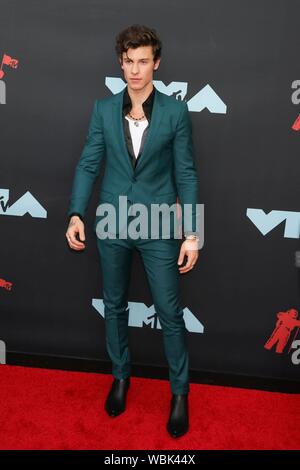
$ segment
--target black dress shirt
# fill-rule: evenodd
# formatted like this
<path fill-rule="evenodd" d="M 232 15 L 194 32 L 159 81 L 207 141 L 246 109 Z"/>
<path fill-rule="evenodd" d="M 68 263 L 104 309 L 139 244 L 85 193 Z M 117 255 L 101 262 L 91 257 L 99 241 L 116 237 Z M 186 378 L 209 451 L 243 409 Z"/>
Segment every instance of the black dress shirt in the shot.
<path fill-rule="evenodd" d="M 129 121 L 125 117 L 130 111 L 132 106 L 130 97 L 128 91 L 127 85 L 123 97 L 123 105 L 122 109 L 123 117 L 123 126 L 125 139 L 127 148 L 133 169 L 135 169 L 141 154 L 143 150 L 144 145 L 147 135 L 150 124 L 154 98 L 155 92 L 155 88 L 153 85 L 153 89 L 146 99 L 142 104 L 143 110 L 146 117 L 148 121 L 148 125 L 144 130 L 142 138 L 138 156 L 136 157 L 134 153 L 133 147 L 129 125 Z"/>

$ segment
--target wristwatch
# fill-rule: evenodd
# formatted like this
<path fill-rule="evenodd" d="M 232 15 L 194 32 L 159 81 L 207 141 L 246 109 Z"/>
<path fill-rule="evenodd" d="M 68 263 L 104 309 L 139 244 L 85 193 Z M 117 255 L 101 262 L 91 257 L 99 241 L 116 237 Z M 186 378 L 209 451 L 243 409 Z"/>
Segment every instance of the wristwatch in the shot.
<path fill-rule="evenodd" d="M 189 234 L 191 235 L 186 235 L 185 238 L 187 240 L 195 240 L 199 241 L 199 237 L 198 236 L 194 234 Z"/>

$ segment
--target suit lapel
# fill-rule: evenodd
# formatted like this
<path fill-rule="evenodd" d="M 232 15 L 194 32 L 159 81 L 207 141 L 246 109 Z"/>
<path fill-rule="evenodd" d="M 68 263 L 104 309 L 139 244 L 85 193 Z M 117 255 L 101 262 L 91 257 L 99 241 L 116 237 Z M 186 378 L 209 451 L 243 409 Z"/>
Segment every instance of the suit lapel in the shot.
<path fill-rule="evenodd" d="M 115 100 L 113 101 L 112 112 L 112 116 L 113 132 L 116 140 L 124 157 L 124 163 L 130 176 L 141 171 L 150 155 L 151 146 L 158 137 L 158 133 L 163 113 L 163 107 L 164 105 L 161 94 L 156 88 L 154 98 L 150 124 L 146 138 L 143 150 L 138 159 L 135 170 L 132 166 L 126 144 L 123 126 L 122 107 L 125 88 L 115 96 Z"/>

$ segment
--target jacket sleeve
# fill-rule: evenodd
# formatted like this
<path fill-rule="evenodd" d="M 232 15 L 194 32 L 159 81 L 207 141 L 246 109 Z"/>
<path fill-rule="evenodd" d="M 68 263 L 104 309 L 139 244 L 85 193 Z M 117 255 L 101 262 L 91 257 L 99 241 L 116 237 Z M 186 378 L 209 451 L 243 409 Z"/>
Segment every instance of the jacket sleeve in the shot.
<path fill-rule="evenodd" d="M 200 204 L 198 204 L 198 176 L 195 161 L 195 154 L 192 131 L 192 124 L 187 104 L 183 100 L 173 143 L 174 165 L 176 185 L 179 198 L 179 202 L 181 207 L 182 221 L 182 229 L 184 235 L 195 234 L 200 236 L 200 229 L 199 225 L 200 219 Z"/>
<path fill-rule="evenodd" d="M 105 145 L 103 133 L 102 118 L 100 112 L 100 100 L 95 100 L 84 147 L 76 167 L 67 215 L 69 216 L 73 213 L 79 213 L 83 219 L 95 181 L 100 172 L 100 165 L 105 152 Z"/>

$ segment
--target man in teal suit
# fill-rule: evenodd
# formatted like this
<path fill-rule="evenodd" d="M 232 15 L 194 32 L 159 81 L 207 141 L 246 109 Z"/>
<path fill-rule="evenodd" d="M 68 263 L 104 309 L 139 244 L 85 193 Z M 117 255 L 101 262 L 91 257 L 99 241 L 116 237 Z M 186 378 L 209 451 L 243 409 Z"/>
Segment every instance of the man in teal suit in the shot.
<path fill-rule="evenodd" d="M 161 43 L 154 29 L 139 25 L 132 25 L 117 35 L 116 49 L 127 85 L 120 93 L 95 101 L 85 145 L 76 168 L 68 213 L 70 220 L 66 235 L 70 247 L 75 250 L 85 249 L 84 217 L 94 183 L 100 171 L 100 163 L 105 160 L 105 170 L 99 196 L 99 203 L 94 224 L 101 263 L 103 283 L 103 295 L 107 350 L 112 362 L 113 382 L 105 403 L 105 409 L 110 416 L 117 416 L 125 410 L 126 396 L 130 383 L 131 368 L 128 341 L 128 293 L 133 249 L 139 250 L 145 268 L 156 312 L 162 327 L 165 352 L 169 367 L 169 375 L 172 394 L 167 430 L 172 437 L 178 437 L 186 433 L 189 427 L 188 406 L 189 378 L 186 332 L 179 292 L 179 275 L 192 269 L 198 258 L 199 241 L 198 218 L 198 182 L 192 137 L 192 126 L 187 104 L 161 92 L 153 86 L 153 72 L 158 69 L 161 53 Z M 181 208 L 181 219 L 173 212 L 154 220 L 150 208 L 156 204 L 165 204 L 165 208 Z M 140 219 L 139 230 L 131 230 L 130 225 L 135 221 L 136 207 L 145 209 L 146 217 Z M 164 224 L 167 219 L 169 223 L 166 237 Z M 183 233 L 186 239 L 181 243 L 179 235 Z"/>

